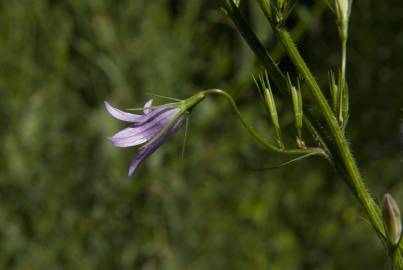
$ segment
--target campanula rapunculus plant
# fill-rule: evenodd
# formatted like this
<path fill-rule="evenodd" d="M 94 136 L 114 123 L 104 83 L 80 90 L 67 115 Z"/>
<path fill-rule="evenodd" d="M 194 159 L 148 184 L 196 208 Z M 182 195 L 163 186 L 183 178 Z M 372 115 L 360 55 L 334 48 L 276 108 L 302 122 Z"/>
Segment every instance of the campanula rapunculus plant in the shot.
<path fill-rule="evenodd" d="M 314 155 L 322 156 L 340 173 L 363 208 L 371 225 L 387 250 L 394 268 L 403 270 L 403 247 L 400 243 L 402 229 L 399 208 L 391 196 L 386 195 L 382 209 L 368 191 L 347 139 L 346 128 L 349 117 L 349 89 L 346 76 L 348 28 L 352 0 L 328 0 L 329 7 L 335 13 L 340 40 L 340 62 L 337 72 L 329 70 L 329 82 L 330 96 L 326 93 L 311 71 L 295 43 L 286 23 L 298 2 L 297 0 L 256 0 L 268 21 L 276 37 L 294 66 L 295 70 L 290 73 L 279 66 L 250 27 L 242 12 L 240 1 L 232 0 L 221 0 L 223 9 L 262 64 L 265 70 L 255 81 L 261 100 L 275 130 L 275 138 L 268 138 L 257 131 L 247 122 L 230 94 L 220 89 L 205 90 L 185 100 L 156 107 L 151 107 L 151 101 L 146 102 L 143 115 L 132 114 L 115 109 L 106 103 L 107 110 L 117 119 L 131 123 L 131 126 L 119 132 L 110 138 L 111 142 L 118 147 L 142 146 L 130 165 L 129 175 L 132 175 L 140 163 L 155 151 L 182 126 L 192 108 L 208 95 L 218 95 L 227 99 L 235 114 L 246 129 L 259 143 L 271 151 L 283 154 L 296 155 L 297 157 L 274 168 L 280 167 Z M 292 105 L 294 115 L 296 143 L 284 141 L 275 100 L 279 97 Z M 307 100 L 302 94 L 302 89 L 308 92 L 311 98 Z M 309 135 L 308 142 L 314 146 L 308 147 L 303 137 Z M 312 113 L 314 107 L 317 113 Z"/>

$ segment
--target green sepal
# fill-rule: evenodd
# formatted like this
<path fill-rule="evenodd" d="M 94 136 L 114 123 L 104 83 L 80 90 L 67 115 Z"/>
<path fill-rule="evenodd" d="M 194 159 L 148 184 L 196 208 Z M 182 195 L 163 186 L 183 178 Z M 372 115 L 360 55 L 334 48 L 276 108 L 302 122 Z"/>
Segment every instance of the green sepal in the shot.
<path fill-rule="evenodd" d="M 286 19 L 287 19 L 294 9 L 299 0 L 277 0 L 272 3 L 271 4 L 269 0 L 257 0 L 257 1 L 264 13 L 266 17 L 272 25 L 273 26 L 280 25 L 284 23 Z"/>
<path fill-rule="evenodd" d="M 331 70 L 329 73 L 329 90 L 330 88 L 331 99 L 332 109 L 335 114 L 338 115 L 339 101 L 339 93 L 338 95 L 339 90 L 338 85 L 337 86 L 335 79 L 334 74 Z"/>

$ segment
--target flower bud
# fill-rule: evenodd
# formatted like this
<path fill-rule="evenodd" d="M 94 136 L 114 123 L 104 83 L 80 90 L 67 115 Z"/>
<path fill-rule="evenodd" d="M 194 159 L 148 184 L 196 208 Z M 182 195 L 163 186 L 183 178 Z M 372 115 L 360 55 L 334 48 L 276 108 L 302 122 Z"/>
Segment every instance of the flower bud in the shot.
<path fill-rule="evenodd" d="M 399 242 L 401 237 L 402 229 L 401 219 L 399 207 L 393 198 L 390 194 L 386 193 L 383 198 L 382 209 L 382 210 L 384 221 L 386 228 L 387 235 L 392 245 L 396 246 Z"/>
<path fill-rule="evenodd" d="M 295 125 L 297 132 L 298 135 L 301 139 L 302 134 L 303 118 L 303 111 L 302 98 L 301 91 L 296 89 L 294 86 L 291 86 L 291 94 L 293 105 L 293 109 L 295 121 Z"/>
<path fill-rule="evenodd" d="M 340 14 L 340 16 L 344 19 L 348 18 L 349 14 L 349 10 L 350 6 L 349 0 L 337 0 L 336 3 L 337 6 L 339 10 Z"/>
<path fill-rule="evenodd" d="M 263 92 L 264 101 L 267 109 L 269 111 L 273 125 L 274 125 L 276 134 L 276 140 L 278 144 L 280 147 L 284 147 L 283 140 L 282 142 L 281 128 L 279 122 L 278 114 L 277 109 L 276 102 L 272 91 L 267 72 L 265 72 L 263 77 L 262 75 L 261 80 L 261 82 L 264 87 Z"/>

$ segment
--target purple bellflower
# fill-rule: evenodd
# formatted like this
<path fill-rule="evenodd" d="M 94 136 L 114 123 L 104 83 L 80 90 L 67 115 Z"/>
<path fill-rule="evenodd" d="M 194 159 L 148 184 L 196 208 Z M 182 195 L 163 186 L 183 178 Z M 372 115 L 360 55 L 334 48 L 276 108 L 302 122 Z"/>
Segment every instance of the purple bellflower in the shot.
<path fill-rule="evenodd" d="M 152 107 L 152 100 L 147 101 L 144 106 L 144 114 L 136 114 L 125 112 L 113 107 L 105 101 L 106 110 L 115 118 L 122 121 L 130 123 L 130 126 L 120 131 L 109 138 L 112 144 L 117 147 L 129 147 L 142 145 L 138 153 L 133 159 L 130 165 L 128 175 L 131 176 L 142 162 L 153 153 L 179 129 L 182 127 L 191 108 L 204 99 L 204 95 L 195 95 L 189 99 L 156 107 Z"/>
<path fill-rule="evenodd" d="M 142 115 L 125 112 L 111 106 L 109 103 L 105 102 L 105 106 L 108 112 L 114 117 L 119 120 L 131 123 L 131 126 L 124 129 L 109 138 L 113 145 L 117 147 L 129 147 L 133 146 L 144 145 L 133 159 L 129 168 L 129 177 L 133 174 L 142 161 L 152 154 L 182 126 L 187 116 L 180 114 L 181 109 L 177 107 L 163 107 L 155 109 L 152 109 L 152 100 L 150 100 L 145 103 L 144 110 L 144 114 Z"/>

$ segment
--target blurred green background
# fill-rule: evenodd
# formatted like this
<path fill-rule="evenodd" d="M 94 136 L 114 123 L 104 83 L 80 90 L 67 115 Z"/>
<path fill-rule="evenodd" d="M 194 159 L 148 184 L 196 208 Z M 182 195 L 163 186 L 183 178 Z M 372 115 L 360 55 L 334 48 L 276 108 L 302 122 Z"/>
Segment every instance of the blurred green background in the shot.
<path fill-rule="evenodd" d="M 109 116 L 103 106 L 104 99 L 121 108 L 142 106 L 150 92 L 183 99 L 203 89 L 221 87 L 233 94 L 250 122 L 269 138 L 271 132 L 250 77 L 260 71 L 256 59 L 219 8 L 218 1 L 187 0 L 63 0 L 2 0 L 0 6 L 0 269 L 354 269 L 388 269 L 385 252 L 366 221 L 360 208 L 345 184 L 324 160 L 311 158 L 278 170 L 254 171 L 286 161 L 287 157 L 267 152 L 243 130 L 224 100 L 209 98 L 194 110 L 191 119 L 185 158 L 181 160 L 182 131 L 149 158 L 132 178 L 127 177 L 127 168 L 136 149 L 115 149 L 106 139 L 125 125 Z M 403 103 L 403 3 L 399 0 L 384 1 L 354 1 L 351 22 L 348 69 L 352 108 L 348 134 L 357 159 L 372 194 L 377 198 L 390 191 L 398 201 L 403 202 L 401 150 L 399 132 Z M 290 27 L 298 37 L 298 46 L 322 85 L 326 85 L 328 70 L 338 68 L 338 38 L 333 16 L 321 1 L 301 1 L 291 19 Z M 259 36 L 281 61 L 282 67 L 289 68 L 289 62 L 277 47 L 268 26 L 254 1 L 242 1 L 242 9 Z M 292 136 L 292 115 L 279 103 L 282 123 L 288 135 Z"/>

